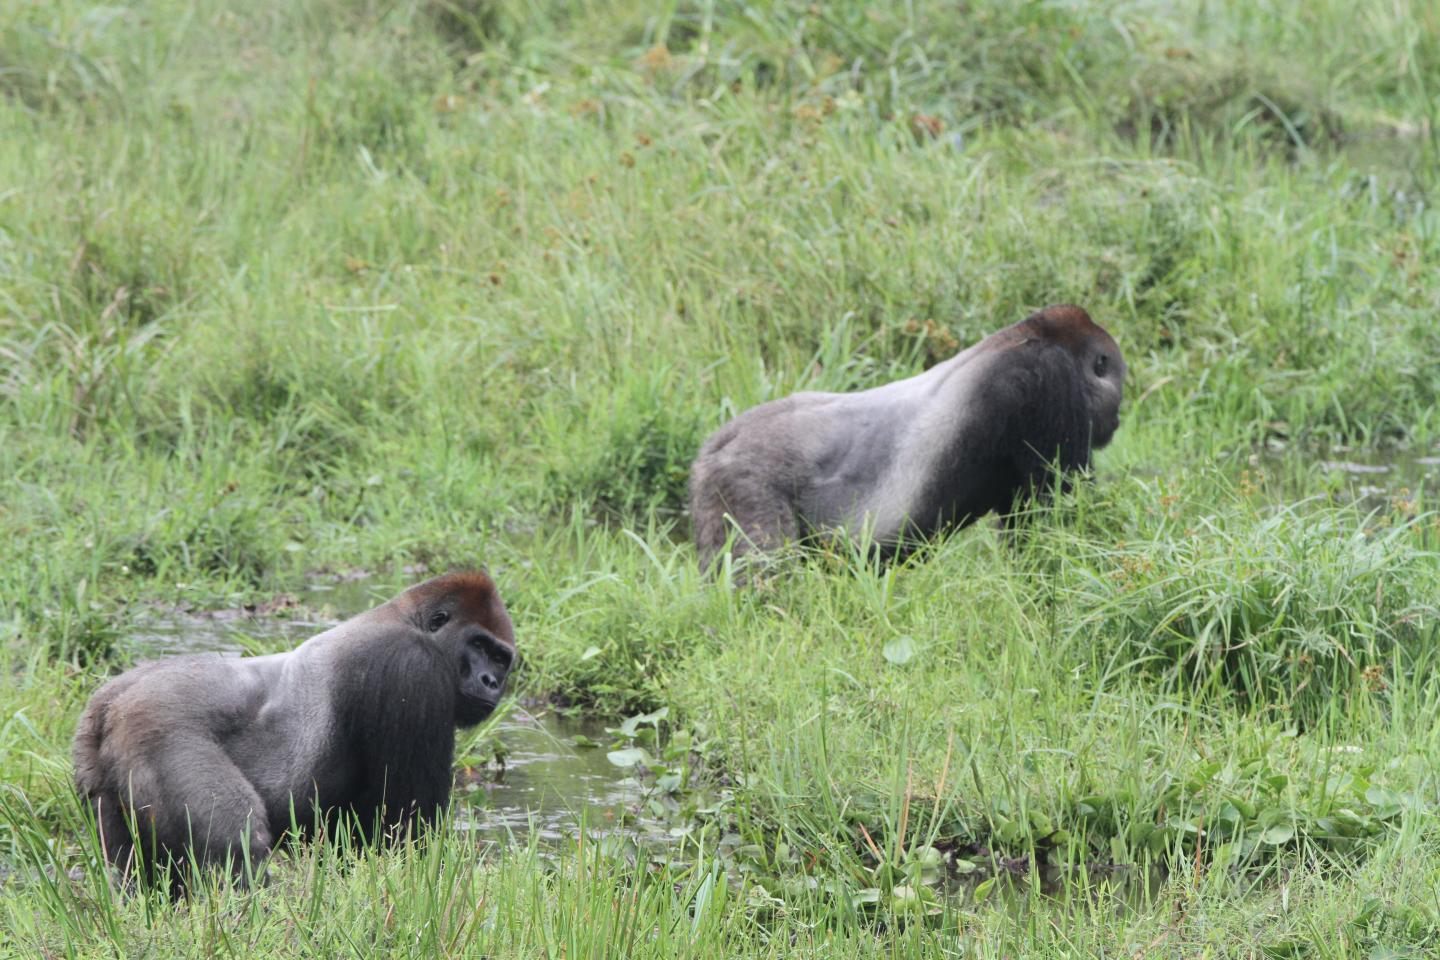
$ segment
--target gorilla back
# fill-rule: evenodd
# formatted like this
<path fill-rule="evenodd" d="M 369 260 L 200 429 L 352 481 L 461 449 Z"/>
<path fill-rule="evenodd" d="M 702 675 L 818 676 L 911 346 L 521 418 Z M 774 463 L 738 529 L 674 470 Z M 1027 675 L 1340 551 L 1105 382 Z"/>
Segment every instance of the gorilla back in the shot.
<path fill-rule="evenodd" d="M 257 865 L 293 820 L 303 835 L 318 817 L 352 813 L 364 835 L 435 818 L 449 801 L 456 727 L 475 724 L 494 711 L 515 656 L 513 625 L 491 579 L 483 573 L 461 573 L 436 578 L 306 641 L 290 652 L 258 657 L 184 656 L 143 664 L 109 681 L 93 696 L 79 722 L 73 749 L 76 787 L 93 807 L 107 860 L 147 881 L 166 877 L 174 890 L 184 889 L 182 865 L 192 855 L 201 866 L 224 863 L 240 877 L 246 858 Z"/>
<path fill-rule="evenodd" d="M 1054 480 L 1056 464 L 1062 473 L 1088 468 L 1091 452 L 1107 444 L 1118 427 L 1126 366 L 1115 341 L 1079 307 L 1057 304 L 1030 315 L 917 376 L 853 394 L 803 392 L 752 408 L 715 431 L 703 444 L 690 473 L 692 522 L 701 564 L 708 569 L 732 535 L 734 555 L 769 550 L 803 535 L 837 529 L 855 535 L 867 528 L 885 553 L 903 551 L 907 543 L 947 528 L 963 527 L 991 510 L 1010 515 L 1026 496 L 1044 492 Z"/>

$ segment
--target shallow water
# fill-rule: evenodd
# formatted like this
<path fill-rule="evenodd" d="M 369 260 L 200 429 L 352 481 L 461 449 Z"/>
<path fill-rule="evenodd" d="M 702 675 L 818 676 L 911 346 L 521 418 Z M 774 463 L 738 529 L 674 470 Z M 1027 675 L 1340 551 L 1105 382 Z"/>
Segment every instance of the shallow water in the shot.
<path fill-rule="evenodd" d="M 588 835 L 620 835 L 646 846 L 670 841 L 668 825 L 648 808 L 650 791 L 634 775 L 606 759 L 611 739 L 602 721 L 562 717 L 550 711 L 516 708 L 496 727 L 496 743 L 486 741 L 478 747 L 487 754 L 473 767 L 459 767 L 454 806 L 457 826 L 508 842 L 534 836 L 548 844 L 575 837 L 582 821 Z M 261 608 L 203 612 L 160 611 L 141 619 L 120 644 L 136 660 L 205 652 L 231 656 L 288 649 L 341 621 L 388 599 L 401 589 L 365 577 L 311 582 L 303 595 L 274 601 Z M 503 764 L 487 752 L 494 748 Z"/>
<path fill-rule="evenodd" d="M 647 802 L 650 792 L 642 782 L 607 759 L 609 738 L 602 723 L 517 710 L 499 725 L 498 738 L 505 752 L 503 767 L 493 761 L 475 770 L 462 769 L 457 785 L 456 819 L 459 826 L 501 839 L 534 837 L 548 844 L 576 838 L 582 823 L 588 836 L 620 835 L 645 844 L 669 842 L 668 824 L 648 812 Z"/>
<path fill-rule="evenodd" d="M 350 617 L 385 602 L 410 584 L 390 585 L 367 575 L 312 580 L 299 594 L 281 596 L 256 607 L 195 612 L 164 608 L 140 617 L 118 644 L 122 651 L 137 659 L 209 652 L 228 654 L 270 652 L 288 649 Z"/>
<path fill-rule="evenodd" d="M 582 823 L 588 836 L 620 837 L 655 853 L 676 843 L 684 828 L 665 815 L 665 804 L 645 782 L 607 760 L 611 739 L 604 722 L 516 708 L 477 749 L 488 752 L 468 768 L 462 760 L 457 775 L 454 811 L 457 826 L 507 845 L 532 839 L 551 846 L 576 838 Z M 402 573 L 379 576 L 360 574 L 313 580 L 298 593 L 252 608 L 196 613 L 162 609 L 140 619 L 120 645 L 136 659 L 207 651 L 230 655 L 289 649 L 346 618 L 378 605 L 421 577 Z M 1400 451 L 1352 450 L 1334 447 L 1321 451 L 1271 448 L 1250 457 L 1250 469 L 1265 476 L 1265 489 L 1281 503 L 1321 497 L 1383 510 L 1401 501 L 1423 500 L 1428 508 L 1440 494 L 1440 450 Z M 1136 909 L 1149 901 L 1163 882 L 1157 874 L 1121 867 L 1099 867 L 1082 882 L 1045 867 L 1034 870 L 1002 870 L 994 895 L 1013 909 L 1022 909 L 1037 896 L 1048 900 L 1106 888 L 1120 905 Z M 944 885 L 947 896 L 970 905 L 977 883 L 994 874 L 988 866 Z M 502 762 L 487 753 L 497 745 Z"/>
<path fill-rule="evenodd" d="M 1440 450 L 1354 450 L 1341 447 L 1332 447 L 1322 451 L 1267 451 L 1252 458 L 1252 463 L 1281 481 L 1274 490 L 1282 498 L 1288 500 L 1328 494 L 1330 498 L 1339 501 L 1352 501 L 1369 508 L 1384 508 L 1398 501 L 1413 501 L 1418 497 L 1430 502 L 1440 494 Z"/>

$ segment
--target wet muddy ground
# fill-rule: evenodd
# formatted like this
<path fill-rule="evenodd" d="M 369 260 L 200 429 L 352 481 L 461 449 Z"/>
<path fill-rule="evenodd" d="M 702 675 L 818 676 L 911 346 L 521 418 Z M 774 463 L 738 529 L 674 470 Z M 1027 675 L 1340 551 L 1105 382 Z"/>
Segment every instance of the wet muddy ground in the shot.
<path fill-rule="evenodd" d="M 662 856 L 688 831 L 669 812 L 652 779 L 611 762 L 607 753 L 616 742 L 609 729 L 621 721 L 569 717 L 541 705 L 513 705 L 489 737 L 482 737 L 468 756 L 462 736 L 455 796 L 456 825 L 503 846 L 536 841 L 548 847 L 575 840 L 583 826 L 586 836 L 618 838 L 634 852 Z M 281 595 L 254 606 L 215 611 L 159 610 L 139 618 L 121 643 L 135 659 L 201 652 L 231 655 L 287 649 L 341 621 L 383 602 L 425 573 L 407 570 L 377 575 L 366 572 L 317 576 L 295 595 Z M 1393 509 L 1398 502 L 1431 501 L 1440 491 L 1440 452 L 1377 453 L 1331 449 L 1321 455 L 1297 456 L 1293 452 L 1267 451 L 1250 458 L 1251 469 L 1267 475 L 1266 489 L 1282 504 L 1318 495 L 1375 509 Z M 1160 878 L 1131 867 L 1096 864 L 1085 878 L 1058 875 L 1052 867 L 993 861 L 982 851 L 971 851 L 977 872 L 951 875 L 940 887 L 958 902 L 971 903 L 978 884 L 994 876 L 994 894 L 1019 909 L 1034 896 L 1050 897 L 1105 891 L 1122 906 L 1137 907 L 1157 890 Z"/>
<path fill-rule="evenodd" d="M 657 789 L 654 777 L 610 762 L 609 751 L 620 743 L 611 730 L 621 722 L 569 716 L 539 704 L 514 704 L 490 734 L 460 745 L 453 808 L 455 825 L 503 848 L 533 843 L 556 850 L 583 834 L 603 842 L 618 842 L 629 856 L 665 860 L 681 854 L 679 843 L 694 825 L 677 816 L 677 801 Z M 213 611 L 163 611 L 141 618 L 123 642 L 137 659 L 209 652 L 228 657 L 289 648 L 346 618 L 386 600 L 405 585 L 406 576 L 354 576 L 317 578 L 302 594 L 282 596 L 252 607 Z M 1091 864 L 1082 878 L 1052 867 L 991 857 L 984 849 L 947 852 L 936 876 L 928 881 L 940 895 L 961 906 L 976 906 L 976 890 L 989 889 L 986 899 L 1020 912 L 1035 898 L 1102 897 L 1122 909 L 1139 908 L 1159 887 L 1160 877 L 1125 866 Z M 731 834 L 712 843 L 732 873 L 744 872 L 744 846 Z"/>

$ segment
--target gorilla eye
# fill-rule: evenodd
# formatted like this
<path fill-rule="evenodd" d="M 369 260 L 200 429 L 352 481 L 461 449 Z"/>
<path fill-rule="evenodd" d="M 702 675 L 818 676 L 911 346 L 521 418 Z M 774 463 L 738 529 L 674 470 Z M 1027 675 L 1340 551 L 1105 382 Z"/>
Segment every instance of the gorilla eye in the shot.
<path fill-rule="evenodd" d="M 442 612 L 437 612 L 430 617 L 426 628 L 432 633 L 438 631 L 447 623 L 450 618 L 448 613 Z"/>
<path fill-rule="evenodd" d="M 1103 377 L 1108 367 L 1108 356 L 1102 353 L 1096 356 L 1094 364 L 1094 372 L 1097 377 Z"/>

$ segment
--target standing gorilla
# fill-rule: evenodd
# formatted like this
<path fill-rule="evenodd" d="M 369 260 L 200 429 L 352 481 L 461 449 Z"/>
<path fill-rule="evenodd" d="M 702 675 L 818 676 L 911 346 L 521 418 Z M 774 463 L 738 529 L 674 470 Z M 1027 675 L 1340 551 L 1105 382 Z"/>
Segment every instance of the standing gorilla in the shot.
<path fill-rule="evenodd" d="M 144 663 L 102 685 L 81 717 L 73 748 L 76 786 L 93 807 L 107 859 L 129 875 L 135 868 L 138 839 L 142 880 L 165 878 L 176 893 L 184 889 L 183 865 L 192 854 L 200 865 L 226 864 L 243 880 L 245 856 L 257 866 L 293 821 L 304 835 L 320 815 L 354 814 L 363 835 L 435 819 L 449 801 L 456 727 L 472 726 L 491 714 L 500 699 L 515 653 L 512 623 L 491 579 L 482 573 L 457 573 L 430 580 L 281 654 L 243 658 L 195 655 Z"/>
<path fill-rule="evenodd" d="M 1126 367 L 1115 341 L 1079 307 L 1055 304 L 997 332 L 917 376 L 853 394 L 803 392 L 752 408 L 711 434 L 691 468 L 692 524 L 702 567 L 709 568 L 730 534 L 727 518 L 739 529 L 731 550 L 737 557 L 826 529 L 841 528 L 853 537 L 867 527 L 885 554 L 902 553 L 908 543 L 945 528 L 965 526 L 991 510 L 1010 515 L 1027 495 L 1045 491 L 1054 480 L 1054 465 L 1066 472 L 1088 468 L 1091 451 L 1107 445 L 1117 428 Z"/>

